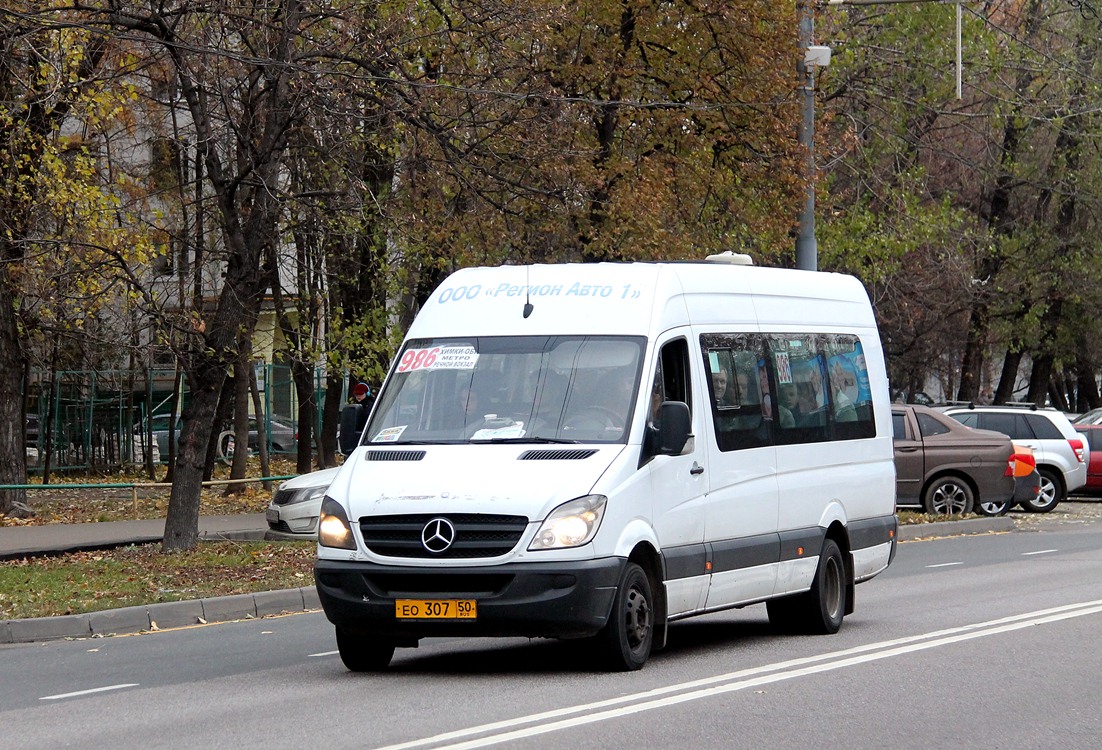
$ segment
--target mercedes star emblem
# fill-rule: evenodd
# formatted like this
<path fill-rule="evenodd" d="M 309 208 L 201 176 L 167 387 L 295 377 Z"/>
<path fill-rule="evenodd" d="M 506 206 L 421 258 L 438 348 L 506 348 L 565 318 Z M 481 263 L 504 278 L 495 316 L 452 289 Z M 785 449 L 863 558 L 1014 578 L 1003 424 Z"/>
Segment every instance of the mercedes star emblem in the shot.
<path fill-rule="evenodd" d="M 456 532 L 454 526 L 447 518 L 436 518 L 429 521 L 422 530 L 421 539 L 424 548 L 432 553 L 441 553 L 447 550 L 455 540 Z"/>

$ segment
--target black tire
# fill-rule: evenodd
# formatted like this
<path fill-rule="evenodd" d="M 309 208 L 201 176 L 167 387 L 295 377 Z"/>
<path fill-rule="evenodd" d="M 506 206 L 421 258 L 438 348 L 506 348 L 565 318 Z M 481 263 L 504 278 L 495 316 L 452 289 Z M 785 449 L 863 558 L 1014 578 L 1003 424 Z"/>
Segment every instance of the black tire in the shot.
<path fill-rule="evenodd" d="M 639 565 L 629 562 L 623 573 L 615 596 L 609 621 L 595 638 L 609 669 L 617 671 L 632 671 L 640 669 L 649 657 L 652 647 L 656 628 L 653 590 L 650 579 Z"/>
<path fill-rule="evenodd" d="M 767 610 L 771 625 L 782 632 L 823 635 L 836 633 L 841 627 L 846 610 L 847 582 L 844 562 L 841 551 L 836 542 L 828 538 L 824 542 L 815 576 L 810 590 L 801 594 L 767 601 Z"/>
<path fill-rule="evenodd" d="M 1013 499 L 1009 499 L 996 502 L 986 501 L 982 501 L 978 503 L 974 503 L 973 510 L 977 514 L 990 517 L 993 517 L 1005 515 L 1015 503 Z"/>
<path fill-rule="evenodd" d="M 336 631 L 337 646 L 342 661 L 348 670 L 355 672 L 370 672 L 383 670 L 390 664 L 395 648 L 393 643 L 373 636 L 365 635 L 356 635 L 345 632 L 338 627 Z"/>
<path fill-rule="evenodd" d="M 924 494 L 924 506 L 927 513 L 934 515 L 963 515 L 972 512 L 974 504 L 973 492 L 968 484 L 961 478 L 949 475 L 940 477 L 931 482 Z"/>
<path fill-rule="evenodd" d="M 802 601 L 803 595 L 797 595 L 768 600 L 766 604 L 770 624 L 778 633 L 792 634 L 801 632 L 802 622 Z"/>
<path fill-rule="evenodd" d="M 1022 503 L 1022 507 L 1029 512 L 1046 513 L 1056 508 L 1068 495 L 1062 478 L 1059 473 L 1046 467 L 1037 469 L 1040 475 L 1040 490 L 1037 496 Z"/>

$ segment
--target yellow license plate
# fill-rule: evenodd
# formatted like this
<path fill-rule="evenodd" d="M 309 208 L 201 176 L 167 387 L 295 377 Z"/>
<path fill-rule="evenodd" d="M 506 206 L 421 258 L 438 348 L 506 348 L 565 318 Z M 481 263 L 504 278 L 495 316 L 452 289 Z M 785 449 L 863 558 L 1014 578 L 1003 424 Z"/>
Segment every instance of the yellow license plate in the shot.
<path fill-rule="evenodd" d="M 476 619 L 477 615 L 476 600 L 396 600 L 396 619 L 414 619 L 418 620 L 433 619 L 458 620 Z"/>

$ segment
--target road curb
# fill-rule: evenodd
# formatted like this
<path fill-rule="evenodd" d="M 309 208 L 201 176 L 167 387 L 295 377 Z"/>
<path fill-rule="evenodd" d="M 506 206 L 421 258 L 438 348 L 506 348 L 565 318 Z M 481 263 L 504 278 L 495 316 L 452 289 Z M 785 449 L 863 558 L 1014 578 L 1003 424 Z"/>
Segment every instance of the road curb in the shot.
<path fill-rule="evenodd" d="M 66 639 L 77 639 L 141 633 L 211 623 L 321 610 L 321 604 L 315 587 L 308 587 L 193 600 L 158 603 L 73 615 L 0 621 L 0 645 Z M 905 542 L 956 536 L 1011 532 L 1016 530 L 1014 519 L 1007 517 L 997 517 L 902 525 L 898 528 L 898 541 Z M 238 531 L 209 533 L 206 538 L 254 539 L 263 537 L 264 532 Z"/>
<path fill-rule="evenodd" d="M 0 644 L 26 643 L 62 639 L 77 639 L 141 633 L 206 623 L 222 622 L 320 610 L 320 601 L 314 587 L 292 589 L 192 600 L 158 603 L 73 615 L 0 621 Z"/>
<path fill-rule="evenodd" d="M 1013 518 L 1003 517 L 967 519 L 937 522 L 909 524 L 900 525 L 898 531 L 898 540 L 902 542 L 955 536 L 1010 532 L 1017 530 Z"/>

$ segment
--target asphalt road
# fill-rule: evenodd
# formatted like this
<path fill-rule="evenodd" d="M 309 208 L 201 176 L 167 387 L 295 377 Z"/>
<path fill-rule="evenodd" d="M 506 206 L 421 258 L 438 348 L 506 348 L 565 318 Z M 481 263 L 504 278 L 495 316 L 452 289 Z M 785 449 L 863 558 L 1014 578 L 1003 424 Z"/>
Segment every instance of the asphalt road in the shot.
<path fill-rule="evenodd" d="M 566 643 L 522 640 L 438 640 L 397 652 L 390 673 L 358 676 L 345 671 L 336 654 L 332 630 L 321 614 L 302 614 L 122 637 L 0 646 L 0 746 L 10 748 L 96 747 L 435 748 L 481 747 L 598 749 L 626 746 L 716 748 L 800 748 L 827 744 L 852 748 L 1102 748 L 1102 713 L 1096 709 L 1102 662 L 1102 522 L 1084 521 L 1012 533 L 903 543 L 890 571 L 857 589 L 857 610 L 834 637 L 781 637 L 770 633 L 763 605 L 678 623 L 671 630 L 669 646 L 637 673 L 608 674 L 593 670 L 581 650 Z"/>

